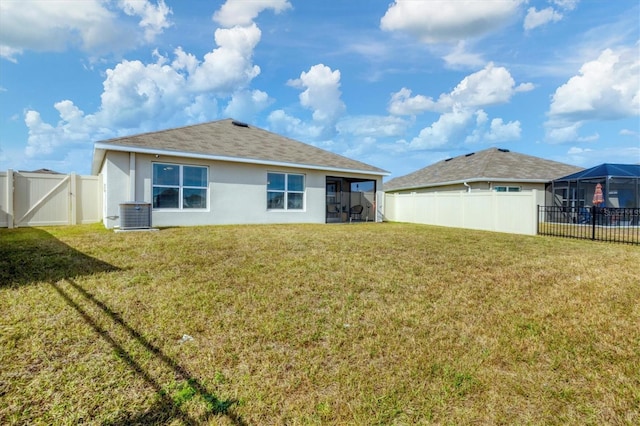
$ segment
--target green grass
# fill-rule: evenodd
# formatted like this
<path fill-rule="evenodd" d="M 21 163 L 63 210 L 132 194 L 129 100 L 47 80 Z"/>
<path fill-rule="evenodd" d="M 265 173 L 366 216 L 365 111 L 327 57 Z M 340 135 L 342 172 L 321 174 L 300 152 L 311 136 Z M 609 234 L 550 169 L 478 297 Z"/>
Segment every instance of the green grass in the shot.
<path fill-rule="evenodd" d="M 545 237 L 532 237 L 416 225 L 388 224 L 340 225 L 227 226 L 164 229 L 158 232 L 113 233 L 97 225 L 69 227 L 0 230 L 0 424 L 7 424 L 299 424 L 640 424 L 640 250 L 634 246 Z"/>

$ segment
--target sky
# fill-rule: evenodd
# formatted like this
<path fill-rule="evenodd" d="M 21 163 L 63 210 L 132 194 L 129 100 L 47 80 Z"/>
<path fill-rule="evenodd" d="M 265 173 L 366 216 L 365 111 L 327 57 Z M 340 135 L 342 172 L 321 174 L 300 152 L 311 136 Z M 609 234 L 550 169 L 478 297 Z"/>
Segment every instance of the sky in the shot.
<path fill-rule="evenodd" d="M 637 0 L 239 0 L 0 0 L 0 168 L 26 171 L 44 168 L 64 173 L 90 174 L 94 143 L 111 138 L 231 118 L 385 169 L 393 179 L 447 158 L 495 147 L 587 168 L 603 163 L 640 163 L 640 5 Z"/>

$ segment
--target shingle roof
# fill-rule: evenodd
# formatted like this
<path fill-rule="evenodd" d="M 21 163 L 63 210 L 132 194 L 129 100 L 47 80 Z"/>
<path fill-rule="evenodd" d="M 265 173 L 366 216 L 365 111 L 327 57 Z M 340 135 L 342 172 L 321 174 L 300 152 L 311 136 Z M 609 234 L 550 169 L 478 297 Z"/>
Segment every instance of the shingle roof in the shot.
<path fill-rule="evenodd" d="M 438 186 L 465 182 L 484 181 L 548 182 L 558 177 L 581 170 L 582 168 L 523 154 L 516 153 L 505 149 L 491 148 L 485 150 L 440 161 L 412 173 L 392 179 L 384 183 L 384 190 L 388 191 Z"/>
<path fill-rule="evenodd" d="M 640 165 L 628 164 L 617 164 L 606 163 L 565 176 L 553 180 L 557 181 L 576 180 L 581 179 L 615 177 L 640 177 Z"/>
<path fill-rule="evenodd" d="M 153 153 L 158 152 L 186 157 L 193 156 L 223 160 L 250 163 L 287 165 L 295 167 L 309 167 L 317 169 L 340 170 L 380 175 L 389 175 L 387 171 L 262 129 L 229 119 L 217 121 L 101 141 L 95 144 L 93 167 L 93 174 L 98 173 L 105 151 L 112 149 L 124 151 Z"/>

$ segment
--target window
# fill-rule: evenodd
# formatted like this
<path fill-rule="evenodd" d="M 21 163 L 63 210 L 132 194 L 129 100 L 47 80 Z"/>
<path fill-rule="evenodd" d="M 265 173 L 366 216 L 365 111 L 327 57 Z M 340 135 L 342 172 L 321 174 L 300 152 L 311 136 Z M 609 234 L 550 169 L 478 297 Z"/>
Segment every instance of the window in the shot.
<path fill-rule="evenodd" d="M 305 184 L 304 175 L 298 174 L 272 173 L 267 173 L 267 208 L 274 210 L 302 210 L 304 205 L 304 198 Z"/>
<path fill-rule="evenodd" d="M 520 192 L 521 190 L 521 188 L 520 187 L 508 186 L 496 186 L 495 189 L 495 191 L 500 192 Z"/>
<path fill-rule="evenodd" d="M 208 171 L 208 167 L 155 163 L 153 165 L 153 209 L 205 209 L 207 205 Z"/>

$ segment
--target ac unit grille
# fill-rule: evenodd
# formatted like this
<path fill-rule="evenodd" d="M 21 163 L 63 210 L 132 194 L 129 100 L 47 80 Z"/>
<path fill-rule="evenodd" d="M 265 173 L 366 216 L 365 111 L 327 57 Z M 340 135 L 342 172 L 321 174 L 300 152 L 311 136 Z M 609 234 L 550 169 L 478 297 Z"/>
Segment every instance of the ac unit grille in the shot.
<path fill-rule="evenodd" d="M 124 230 L 131 229 L 146 229 L 151 227 L 151 204 L 142 202 L 129 202 L 120 204 L 120 229 Z"/>

